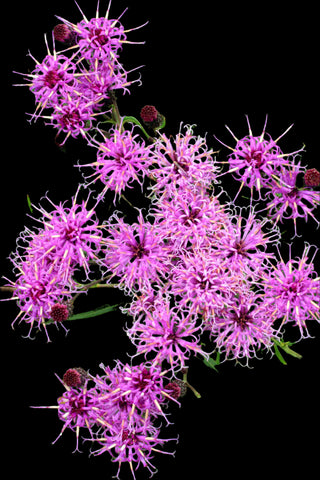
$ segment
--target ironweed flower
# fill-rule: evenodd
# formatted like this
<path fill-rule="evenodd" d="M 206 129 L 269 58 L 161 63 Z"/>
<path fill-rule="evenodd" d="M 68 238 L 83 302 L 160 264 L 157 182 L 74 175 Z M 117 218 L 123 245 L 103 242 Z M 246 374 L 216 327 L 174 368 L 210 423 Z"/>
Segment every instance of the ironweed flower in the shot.
<path fill-rule="evenodd" d="M 195 314 L 199 313 L 205 317 L 214 315 L 216 310 L 228 305 L 230 300 L 230 296 L 238 292 L 242 291 L 245 286 L 246 278 L 240 267 L 238 267 L 222 255 L 218 254 L 215 249 L 202 249 L 180 255 L 179 261 L 173 267 L 171 271 L 170 282 L 170 291 L 176 298 L 176 302 L 181 308 L 185 307 Z"/>
<path fill-rule="evenodd" d="M 125 130 L 123 132 L 121 127 L 114 127 L 110 129 L 108 137 L 103 136 L 102 142 L 91 142 L 92 145 L 97 147 L 97 154 L 96 161 L 90 164 L 80 165 L 80 167 L 89 167 L 95 171 L 86 178 L 88 185 L 100 181 L 104 186 L 102 191 L 98 196 L 102 198 L 107 190 L 115 191 L 114 201 L 119 197 L 126 188 L 132 188 L 131 182 L 137 181 L 142 186 L 143 179 L 147 172 L 148 167 L 151 161 L 150 156 L 150 150 L 142 140 L 137 140 L 138 135 L 133 133 L 133 131 Z"/>
<path fill-rule="evenodd" d="M 217 166 L 212 156 L 214 152 L 208 149 L 205 138 L 197 137 L 193 134 L 193 127 L 188 125 L 184 126 L 181 123 L 179 132 L 174 139 L 168 138 L 165 134 L 161 134 L 153 145 L 153 163 L 150 169 L 149 176 L 157 182 L 151 187 L 154 193 L 158 195 L 165 194 L 169 196 L 179 187 L 187 187 L 194 191 L 202 190 L 208 188 L 212 182 L 216 179 Z M 181 133 L 184 128 L 185 133 Z"/>
<path fill-rule="evenodd" d="M 16 300 L 20 311 L 12 323 L 12 327 L 19 319 L 19 323 L 24 322 L 30 326 L 27 337 L 31 339 L 31 333 L 33 328 L 44 329 L 49 342 L 50 340 L 45 322 L 52 318 L 52 311 L 57 304 L 66 303 L 71 300 L 72 294 L 76 291 L 75 287 L 66 280 L 56 267 L 54 263 L 50 265 L 44 258 L 36 260 L 31 257 L 24 259 L 15 254 L 11 259 L 18 276 L 15 281 L 9 280 L 9 284 L 14 288 L 12 299 Z M 64 325 L 59 321 L 59 325 Z"/>
<path fill-rule="evenodd" d="M 291 245 L 289 251 L 289 259 L 286 263 L 280 255 L 280 260 L 268 273 L 263 276 L 263 286 L 265 293 L 265 300 L 272 305 L 281 321 L 280 329 L 282 325 L 290 323 L 298 327 L 300 332 L 301 337 L 309 337 L 307 323 L 313 320 L 320 321 L 319 303 L 320 301 L 320 278 L 317 274 L 314 269 L 313 261 L 318 250 L 317 247 L 311 259 L 310 256 L 311 245 L 306 245 L 303 251 L 301 258 L 292 258 L 291 253 Z"/>
<path fill-rule="evenodd" d="M 77 92 L 89 101 L 92 101 L 94 110 L 96 110 L 110 98 L 110 91 L 118 90 L 122 89 L 124 94 L 130 91 L 128 87 L 139 80 L 128 81 L 128 73 L 119 62 L 114 61 L 113 63 L 106 63 L 100 64 L 97 62 L 88 69 L 83 67 L 81 70 L 81 78 L 79 78 L 77 86 Z"/>
<path fill-rule="evenodd" d="M 74 268 L 79 267 L 83 268 L 88 279 L 90 269 L 89 260 L 98 261 L 98 255 L 102 248 L 103 242 L 103 228 L 98 222 L 95 211 L 95 206 L 89 210 L 87 206 L 90 196 L 79 204 L 77 199 L 79 191 L 79 188 L 71 201 L 71 206 L 69 207 L 64 203 L 56 205 L 46 196 L 46 200 L 54 208 L 47 212 L 42 206 L 33 205 L 33 208 L 40 212 L 42 216 L 39 220 L 42 230 L 34 246 L 33 254 L 51 261 L 63 277 L 67 280 L 73 272 Z"/>
<path fill-rule="evenodd" d="M 108 413 L 113 423 L 122 423 L 125 416 L 130 421 L 134 419 L 138 421 L 142 418 L 162 416 L 167 420 L 163 408 L 167 400 L 176 400 L 170 394 L 169 389 L 166 389 L 165 384 L 167 381 L 167 370 L 163 370 L 160 363 L 156 361 L 149 363 L 141 363 L 137 365 L 130 365 L 117 361 L 114 368 L 107 367 L 100 365 L 104 370 L 105 375 L 97 377 L 96 382 L 96 386 L 99 391 L 104 402 L 106 402 Z"/>
<path fill-rule="evenodd" d="M 226 145 L 219 140 L 217 140 L 233 152 L 228 156 L 229 173 L 233 173 L 234 178 L 242 183 L 234 201 L 244 185 L 251 189 L 251 198 L 253 194 L 253 190 L 257 190 L 259 195 L 259 199 L 261 199 L 261 189 L 268 186 L 273 176 L 277 174 L 279 167 L 288 165 L 290 163 L 284 158 L 303 150 L 302 148 L 296 152 L 288 154 L 283 153 L 277 144 L 280 139 L 292 128 L 292 125 L 274 141 L 266 132 L 267 116 L 262 132 L 260 136 L 253 136 L 248 117 L 246 117 L 250 134 L 239 140 L 228 127 L 226 127 L 236 141 L 236 146 L 233 148 Z"/>
<path fill-rule="evenodd" d="M 229 221 L 223 205 L 221 204 L 216 196 L 209 197 L 204 191 L 195 192 L 187 188 L 181 188 L 170 197 L 164 196 L 154 201 L 149 210 L 157 223 L 159 229 L 163 230 L 167 240 L 173 243 L 177 249 L 194 248 L 205 248 L 214 243 L 218 243 L 223 236 L 226 229 L 226 225 Z"/>
<path fill-rule="evenodd" d="M 277 317 L 272 306 L 259 294 L 254 294 L 252 291 L 233 297 L 233 301 L 229 304 L 227 308 L 223 308 L 218 311 L 210 323 L 210 332 L 217 347 L 220 352 L 225 354 L 227 359 L 233 359 L 239 361 L 243 359 L 248 363 L 250 359 L 257 356 L 257 352 L 262 348 L 270 349 L 273 345 L 272 339 L 277 337 L 277 333 L 273 325 Z"/>
<path fill-rule="evenodd" d="M 86 380 L 81 386 L 77 387 L 69 386 L 57 376 L 59 380 L 64 386 L 66 390 L 57 400 L 57 405 L 32 407 L 32 408 L 47 409 L 56 409 L 58 412 L 58 418 L 63 422 L 63 426 L 58 436 L 52 443 L 56 443 L 62 436 L 66 429 L 72 430 L 76 435 L 76 447 L 74 451 L 79 451 L 79 441 L 80 429 L 84 428 L 88 430 L 92 439 L 97 426 L 103 424 L 109 428 L 112 426 L 102 419 L 103 412 L 100 409 L 100 400 L 99 396 L 94 388 L 88 388 L 88 381 Z"/>
<path fill-rule="evenodd" d="M 132 327 L 127 330 L 128 336 L 137 349 L 137 354 L 144 354 L 146 358 L 153 356 L 155 362 L 167 362 L 174 373 L 184 368 L 191 354 L 198 353 L 204 356 L 208 355 L 202 349 L 200 343 L 201 326 L 196 322 L 196 317 L 183 311 L 181 308 L 171 308 L 168 302 L 159 302 L 154 304 L 154 308 L 150 311 L 146 311 L 144 316 L 135 321 Z"/>
<path fill-rule="evenodd" d="M 120 473 L 123 463 L 128 463 L 134 480 L 136 479 L 135 472 L 141 465 L 149 470 L 151 477 L 157 470 L 152 461 L 155 452 L 165 454 L 174 455 L 174 452 L 165 451 L 160 448 L 168 441 L 177 441 L 177 438 L 172 438 L 164 439 L 159 437 L 160 433 L 160 428 L 154 426 L 151 419 L 148 417 L 140 422 L 128 424 L 125 422 L 118 426 L 118 431 L 103 429 L 101 434 L 96 436 L 95 440 L 101 447 L 93 452 L 94 455 L 100 455 L 106 452 L 111 454 L 113 462 L 118 462 L 118 470 L 115 478 L 119 478 Z"/>
<path fill-rule="evenodd" d="M 118 476 L 123 462 L 129 463 L 133 477 L 135 478 L 134 470 L 141 464 L 151 472 L 155 470 L 150 460 L 154 452 L 171 453 L 159 449 L 166 441 L 178 439 L 159 439 L 160 428 L 155 426 L 155 418 L 165 418 L 169 424 L 163 409 L 168 399 L 177 402 L 173 396 L 166 375 L 168 371 L 162 370 L 160 363 L 143 363 L 136 365 L 130 365 L 117 361 L 114 369 L 100 364 L 104 371 L 104 375 L 94 377 L 95 387 L 100 399 L 100 407 L 104 414 L 104 418 L 113 428 L 101 428 L 95 436 L 94 441 L 101 447 L 93 452 L 96 456 L 108 452 L 112 455 L 113 460 L 119 463 Z"/>
<path fill-rule="evenodd" d="M 296 183 L 298 174 L 303 171 L 299 161 L 296 165 L 293 161 L 289 168 L 282 168 L 278 177 L 274 179 L 270 186 L 270 190 L 267 194 L 270 201 L 267 205 L 268 213 L 269 217 L 275 220 L 275 223 L 283 222 L 283 220 L 292 219 L 294 223 L 294 236 L 298 236 L 296 222 L 297 218 L 303 218 L 307 222 L 309 214 L 312 217 L 319 228 L 320 223 L 316 218 L 312 212 L 316 208 L 320 205 L 320 192 L 307 188 L 297 188 Z"/>
<path fill-rule="evenodd" d="M 120 19 L 126 10 L 116 19 L 109 18 L 111 2 L 110 0 L 106 13 L 104 17 L 99 16 L 99 0 L 97 4 L 96 17 L 88 20 L 77 4 L 83 18 L 80 22 L 75 24 L 65 19 L 58 17 L 75 35 L 76 39 L 75 44 L 81 57 L 89 62 L 93 62 L 97 60 L 102 63 L 108 63 L 110 60 L 118 57 L 124 43 L 145 43 L 143 42 L 132 42 L 127 39 L 127 33 L 140 28 L 145 25 L 125 30 L 124 26 L 121 24 Z"/>
<path fill-rule="evenodd" d="M 61 101 L 54 106 L 52 113 L 48 116 L 42 115 L 42 118 L 49 120 L 46 125 L 51 125 L 58 130 L 56 137 L 56 142 L 62 147 L 70 136 L 74 138 L 78 137 L 80 135 L 84 138 L 86 138 L 87 134 L 92 128 L 92 123 L 97 115 L 102 113 L 99 111 L 95 111 L 96 102 L 98 102 L 102 99 L 99 97 L 95 100 L 88 100 L 84 97 L 77 94 L 75 95 L 67 93 Z M 59 140 L 61 134 L 65 134 L 63 140 Z"/>
<path fill-rule="evenodd" d="M 230 220 L 226 225 L 226 234 L 221 236 L 220 240 L 215 246 L 222 256 L 227 259 L 235 268 L 249 276 L 258 276 L 259 272 L 274 256 L 273 252 L 268 252 L 268 246 L 278 245 L 280 241 L 280 231 L 278 227 L 272 224 L 272 221 L 266 218 L 258 218 L 253 208 L 249 207 L 238 208 L 234 207 L 230 214 Z"/>
<path fill-rule="evenodd" d="M 29 87 L 31 92 L 35 95 L 35 101 L 37 104 L 36 110 L 30 119 L 35 120 L 41 115 L 43 109 L 53 107 L 59 103 L 61 98 L 72 92 L 77 82 L 76 73 L 76 64 L 74 61 L 74 55 L 70 58 L 63 54 L 57 53 L 54 48 L 53 53 L 50 52 L 46 38 L 47 54 L 41 63 L 37 60 L 29 53 L 30 56 L 36 64 L 34 70 L 29 74 L 14 72 L 23 76 L 28 83 L 21 85 Z M 15 85 L 20 86 L 20 84 Z"/>
<path fill-rule="evenodd" d="M 111 273 L 112 277 L 117 276 L 122 287 L 130 291 L 137 289 L 141 291 L 147 290 L 154 284 L 161 283 L 168 270 L 168 258 L 170 253 L 157 229 L 155 225 L 145 221 L 140 210 L 138 217 L 138 222 L 131 225 L 126 222 L 116 214 L 112 215 L 106 225 L 108 234 L 105 241 L 106 245 L 104 261 Z"/>

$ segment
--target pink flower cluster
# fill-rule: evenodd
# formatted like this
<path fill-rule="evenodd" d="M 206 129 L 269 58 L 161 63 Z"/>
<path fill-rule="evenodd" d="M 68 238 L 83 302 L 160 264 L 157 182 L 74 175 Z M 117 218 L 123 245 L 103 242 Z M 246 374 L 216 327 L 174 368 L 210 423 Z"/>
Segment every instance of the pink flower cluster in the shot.
<path fill-rule="evenodd" d="M 110 111 L 110 92 L 116 90 L 128 92 L 131 84 L 139 80 L 128 80 L 128 73 L 120 61 L 120 53 L 124 43 L 138 43 L 127 40 L 127 33 L 133 30 L 125 30 L 120 21 L 120 17 L 117 19 L 109 18 L 109 7 L 105 17 L 100 17 L 97 9 L 96 17 L 89 20 L 81 11 L 83 18 L 80 22 L 76 23 L 60 18 L 63 23 L 56 26 L 53 32 L 53 51 L 50 50 L 47 39 L 45 37 L 47 53 L 43 60 L 39 61 L 30 54 L 36 65 L 32 72 L 22 74 L 35 98 L 36 106 L 35 112 L 31 116 L 32 120 L 36 120 L 40 117 L 47 119 L 49 124 L 58 130 L 57 135 L 57 143 L 64 144 L 68 137 L 85 137 L 95 123 L 96 117 Z M 56 51 L 56 42 L 68 47 L 60 51 Z"/>
<path fill-rule="evenodd" d="M 229 171 L 241 184 L 237 197 L 244 185 L 251 189 L 251 203 L 253 198 L 253 193 L 257 190 L 259 200 L 263 199 L 267 201 L 266 209 L 270 218 L 277 223 L 287 219 L 293 219 L 295 236 L 297 236 L 297 218 L 302 217 L 306 222 L 309 216 L 313 217 L 319 228 L 319 222 L 312 212 L 320 205 L 320 193 L 313 188 L 319 185 L 317 174 L 308 170 L 304 187 L 298 187 L 297 182 L 298 175 L 306 174 L 306 168 L 302 166 L 300 161 L 295 162 L 299 153 L 303 151 L 304 147 L 292 153 L 284 154 L 278 145 L 278 141 L 291 129 L 293 124 L 275 140 L 265 133 L 267 117 L 261 136 L 253 136 L 250 124 L 248 119 L 249 134 L 240 140 L 228 129 L 236 141 L 236 147 L 228 147 L 232 152 L 228 158 Z"/>
<path fill-rule="evenodd" d="M 301 166 L 300 150 L 285 155 L 277 144 L 291 127 L 275 140 L 266 133 L 266 121 L 260 136 L 254 136 L 248 120 L 249 134 L 239 139 L 229 130 L 236 142 L 226 160 L 218 160 L 206 137 L 195 135 L 193 126 L 181 124 L 176 136 L 159 132 L 164 126 L 164 117 L 151 105 L 142 108 L 142 119 L 151 136 L 135 117 L 121 117 L 113 90 L 127 91 L 131 83 L 120 60 L 120 53 L 129 33 L 118 19 L 110 18 L 110 3 L 105 17 L 85 18 L 78 23 L 63 20 L 54 30 L 55 41 L 64 43 L 65 50 L 50 52 L 47 41 L 47 55 L 25 78 L 37 104 L 32 118 L 46 117 L 65 138 L 82 136 L 96 151 L 95 162 L 77 165 L 90 171 L 84 178 L 84 187 L 97 189 L 95 206 L 88 208 L 90 196 L 80 201 L 80 186 L 70 203 L 55 204 L 47 198 L 50 208 L 32 205 L 41 215 L 38 228 L 24 230 L 18 238 L 16 250 L 11 256 L 15 278 L 6 285 L 20 309 L 14 322 L 25 322 L 29 327 L 29 338 L 34 329 L 44 329 L 48 339 L 47 324 L 59 326 L 68 320 L 75 299 L 93 285 L 123 290 L 127 297 L 127 304 L 121 307 L 121 312 L 129 317 L 125 331 L 135 350 L 130 362 L 124 364 L 118 360 L 113 368 L 102 365 L 103 374 L 94 376 L 78 368 L 67 370 L 61 381 L 66 389 L 55 406 L 38 408 L 56 408 L 63 426 L 58 438 L 69 428 L 76 433 L 76 449 L 79 449 L 80 431 L 84 429 L 95 447 L 95 455 L 109 453 L 113 461 L 118 463 L 117 479 L 123 463 L 128 463 L 133 477 L 140 464 L 154 474 L 153 454 L 160 451 L 168 440 L 160 436 L 161 423 L 169 424 L 167 407 L 181 396 L 187 385 L 185 374 L 193 357 L 198 357 L 209 363 L 213 352 L 223 361 L 231 360 L 246 365 L 266 352 L 272 355 L 283 338 L 285 328 L 297 333 L 298 339 L 309 336 L 309 327 L 319 321 L 320 280 L 313 263 L 319 248 L 306 244 L 300 257 L 293 257 L 289 245 L 287 261 L 283 260 L 281 224 L 288 219 L 293 221 L 295 238 L 298 220 L 316 219 L 315 210 L 319 205 L 319 171 Z M 109 191 L 114 193 L 113 207 L 123 197 L 126 189 L 133 188 L 136 183 L 145 195 L 145 208 L 132 206 L 137 216 L 131 220 L 119 210 L 113 210 L 101 225 L 95 210 L 105 203 Z M 231 200 L 221 183 L 221 178 L 229 173 L 241 183 L 237 195 Z M 235 205 L 243 187 L 249 188 L 251 194 L 247 206 Z M 94 118 L 111 112 L 103 124 L 109 126 L 108 131 L 94 125 Z M 304 185 L 299 187 L 298 176 L 303 175 Z M 85 278 L 82 284 L 77 277 L 82 273 Z M 52 111 L 50 116 L 43 115 L 46 110 Z M 222 170 L 224 164 L 228 164 L 228 171 Z"/>
<path fill-rule="evenodd" d="M 164 444 L 177 438 L 160 438 L 161 420 L 170 425 L 165 412 L 172 401 L 179 404 L 178 400 L 181 390 L 177 382 L 172 383 L 159 363 L 143 363 L 133 366 L 117 361 L 114 368 L 106 367 L 102 364 L 103 375 L 91 375 L 78 368 L 70 369 L 65 373 L 61 382 L 65 388 L 65 392 L 58 398 L 57 405 L 46 407 L 33 407 L 57 409 L 59 419 L 63 422 L 63 426 L 54 443 L 60 438 L 66 429 L 71 429 L 76 435 L 76 450 L 79 451 L 80 430 L 86 429 L 90 437 L 84 440 L 90 440 L 94 446 L 93 455 L 109 453 L 113 462 L 118 462 L 118 471 L 115 478 L 119 478 L 120 469 L 124 463 L 128 463 L 134 479 L 136 470 L 141 465 L 149 470 L 152 475 L 156 470 L 152 461 L 155 452 L 173 455 L 173 453 L 162 449 Z"/>
<path fill-rule="evenodd" d="M 43 207 L 31 206 L 42 214 L 41 219 L 34 219 L 41 224 L 37 230 L 24 229 L 17 241 L 18 247 L 11 257 L 16 277 L 15 281 L 9 279 L 9 284 L 13 289 L 13 298 L 17 301 L 20 311 L 13 323 L 20 319 L 30 326 L 28 337 L 34 328 L 44 328 L 48 338 L 46 322 L 51 319 L 55 320 L 57 326 L 68 317 L 66 306 L 71 306 L 72 295 L 82 290 L 80 285 L 74 278 L 76 272 L 81 271 L 85 273 L 85 278 L 88 279 L 91 270 L 90 261 L 96 261 L 103 242 L 103 230 L 97 221 L 94 208 L 88 209 L 87 204 L 90 197 L 78 204 L 77 198 L 79 190 L 71 201 L 71 206 L 62 203 L 56 205 L 46 198 L 51 208 L 49 212 Z"/>

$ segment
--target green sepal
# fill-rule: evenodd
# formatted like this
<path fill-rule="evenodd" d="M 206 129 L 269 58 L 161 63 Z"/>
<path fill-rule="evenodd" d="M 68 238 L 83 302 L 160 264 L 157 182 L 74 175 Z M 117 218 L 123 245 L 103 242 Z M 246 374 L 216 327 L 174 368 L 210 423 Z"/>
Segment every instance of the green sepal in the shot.
<path fill-rule="evenodd" d="M 161 115 L 161 124 L 153 129 L 156 131 L 157 131 L 161 129 L 165 128 L 166 124 L 166 120 L 165 116 Z"/>

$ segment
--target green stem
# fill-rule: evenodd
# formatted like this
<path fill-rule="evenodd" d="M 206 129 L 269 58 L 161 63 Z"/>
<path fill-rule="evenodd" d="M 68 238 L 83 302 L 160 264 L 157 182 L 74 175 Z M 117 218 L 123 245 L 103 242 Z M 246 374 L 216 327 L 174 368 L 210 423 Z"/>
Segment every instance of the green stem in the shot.
<path fill-rule="evenodd" d="M 110 97 L 112 104 L 112 118 L 119 128 L 121 127 L 122 130 L 121 122 L 121 118 L 115 94 L 113 90 L 110 90 L 109 95 L 110 93 Z"/>
<path fill-rule="evenodd" d="M 9 291 L 13 292 L 15 289 L 13 287 L 7 286 L 2 286 L 1 288 L 0 286 L 0 291 Z"/>
<path fill-rule="evenodd" d="M 183 373 L 183 381 L 186 385 L 194 394 L 197 398 L 201 398 L 201 394 L 189 383 L 187 379 L 188 374 L 188 370 L 187 367 Z"/>

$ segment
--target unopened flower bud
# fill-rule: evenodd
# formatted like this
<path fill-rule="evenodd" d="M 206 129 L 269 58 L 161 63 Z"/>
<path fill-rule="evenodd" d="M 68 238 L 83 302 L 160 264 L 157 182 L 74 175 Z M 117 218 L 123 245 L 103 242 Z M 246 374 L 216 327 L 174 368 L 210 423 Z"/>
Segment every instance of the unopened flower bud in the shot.
<path fill-rule="evenodd" d="M 50 314 L 51 314 L 51 319 L 55 322 L 62 322 L 68 320 L 68 319 L 70 315 L 69 309 L 67 305 L 59 303 L 56 304 L 52 306 Z"/>
<path fill-rule="evenodd" d="M 155 130 L 159 129 L 164 127 L 165 123 L 165 117 L 159 113 L 155 107 L 151 105 L 146 105 L 141 109 L 140 114 L 140 116 L 145 125 Z"/>
<path fill-rule="evenodd" d="M 75 368 L 71 368 L 66 371 L 63 376 L 63 382 L 69 387 L 82 387 L 85 383 L 88 377 L 88 376 L 87 372 L 83 369 L 79 367 Z"/>
<path fill-rule="evenodd" d="M 69 44 L 67 45 L 72 45 L 76 42 L 74 42 L 75 38 L 75 33 L 70 27 L 65 24 L 61 23 L 63 24 L 59 24 L 54 27 L 53 32 L 55 40 L 60 41 L 58 42 Z"/>
<path fill-rule="evenodd" d="M 310 187 L 316 187 L 320 186 L 320 173 L 317 169 L 313 168 L 311 169 L 309 169 L 305 172 L 304 179 L 305 186 Z"/>
<path fill-rule="evenodd" d="M 181 380 L 178 379 L 173 382 L 168 383 L 165 388 L 166 388 L 166 390 L 172 398 L 177 399 L 186 395 L 187 390 L 187 386 L 185 382 Z"/>

